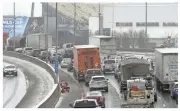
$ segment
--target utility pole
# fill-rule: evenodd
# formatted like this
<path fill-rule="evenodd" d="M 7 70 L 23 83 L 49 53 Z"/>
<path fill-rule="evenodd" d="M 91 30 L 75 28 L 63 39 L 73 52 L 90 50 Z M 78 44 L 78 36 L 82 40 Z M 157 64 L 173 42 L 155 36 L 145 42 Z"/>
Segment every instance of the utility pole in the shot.
<path fill-rule="evenodd" d="M 114 31 L 113 33 L 114 27 L 114 6 L 113 6 L 112 19 L 112 38 L 114 35 Z"/>
<path fill-rule="evenodd" d="M 34 17 L 34 2 L 32 2 L 31 13 L 31 17 Z"/>
<path fill-rule="evenodd" d="M 100 24 L 101 26 L 100 19 L 101 15 L 100 10 L 101 12 L 100 7 L 100 2 L 99 4 L 99 35 L 101 35 L 101 31 Z"/>
<path fill-rule="evenodd" d="M 14 5 L 14 34 L 13 43 L 13 47 L 15 51 L 15 23 L 16 19 L 15 14 L 15 1 L 13 5 Z"/>
<path fill-rule="evenodd" d="M 48 63 L 48 55 L 49 57 L 48 50 L 48 1 L 47 4 L 47 18 L 46 31 L 46 37 L 45 35 L 46 39 L 46 54 L 47 52 L 46 56 L 46 60 Z"/>
<path fill-rule="evenodd" d="M 76 37 L 76 3 L 74 3 L 74 42 L 73 42 L 75 45 Z"/>
<path fill-rule="evenodd" d="M 58 75 L 59 70 L 58 72 L 59 67 L 59 63 L 57 53 L 57 49 L 58 41 L 57 28 L 57 9 L 58 11 L 57 7 L 58 9 L 57 5 L 57 1 L 56 4 L 56 51 L 55 64 L 55 71 L 57 78 L 57 83 L 59 83 L 59 73 Z"/>
<path fill-rule="evenodd" d="M 147 39 L 147 3 L 146 1 L 146 5 L 145 18 L 145 25 L 146 23 L 145 28 L 145 36 Z"/>

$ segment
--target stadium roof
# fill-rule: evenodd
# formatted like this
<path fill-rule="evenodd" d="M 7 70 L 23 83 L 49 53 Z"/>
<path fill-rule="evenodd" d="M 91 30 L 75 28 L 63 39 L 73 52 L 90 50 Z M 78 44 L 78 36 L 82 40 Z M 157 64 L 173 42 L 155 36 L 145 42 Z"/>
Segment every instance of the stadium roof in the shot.
<path fill-rule="evenodd" d="M 80 3 L 76 3 L 76 20 L 81 21 L 88 21 L 89 17 L 94 16 L 98 16 L 99 9 L 99 5 L 97 4 L 88 4 Z M 58 11 L 72 18 L 74 18 L 74 3 L 59 3 L 57 4 L 58 8 Z M 47 3 L 54 8 L 56 8 L 56 3 Z"/>

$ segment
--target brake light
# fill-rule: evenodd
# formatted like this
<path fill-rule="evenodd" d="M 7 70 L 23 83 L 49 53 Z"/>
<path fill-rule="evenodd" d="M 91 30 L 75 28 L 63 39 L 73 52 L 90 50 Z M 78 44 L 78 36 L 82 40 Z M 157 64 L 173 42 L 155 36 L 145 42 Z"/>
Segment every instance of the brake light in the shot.
<path fill-rule="evenodd" d="M 103 102 L 103 97 L 101 96 L 98 98 L 99 102 Z"/>

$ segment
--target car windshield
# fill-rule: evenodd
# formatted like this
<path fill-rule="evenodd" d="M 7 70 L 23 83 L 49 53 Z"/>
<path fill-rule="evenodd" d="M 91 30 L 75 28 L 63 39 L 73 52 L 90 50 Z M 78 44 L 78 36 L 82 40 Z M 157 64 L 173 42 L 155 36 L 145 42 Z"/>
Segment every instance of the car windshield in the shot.
<path fill-rule="evenodd" d="M 92 79 L 94 80 L 92 81 L 102 81 L 106 79 L 103 77 L 96 77 Z"/>
<path fill-rule="evenodd" d="M 63 61 L 70 62 L 71 60 L 71 58 L 64 58 Z"/>
<path fill-rule="evenodd" d="M 104 64 L 111 64 L 115 63 L 115 60 L 106 60 L 105 59 Z"/>
<path fill-rule="evenodd" d="M 74 108 L 96 108 L 97 107 L 95 102 L 93 101 L 79 101 L 75 103 Z"/>
<path fill-rule="evenodd" d="M 6 68 L 15 68 L 15 66 L 6 66 Z"/>
<path fill-rule="evenodd" d="M 99 70 L 89 70 L 88 69 L 87 74 L 93 74 L 93 75 L 95 74 L 98 75 L 96 74 L 101 75 L 101 71 Z"/>
<path fill-rule="evenodd" d="M 32 50 L 32 48 L 26 48 L 26 50 Z"/>

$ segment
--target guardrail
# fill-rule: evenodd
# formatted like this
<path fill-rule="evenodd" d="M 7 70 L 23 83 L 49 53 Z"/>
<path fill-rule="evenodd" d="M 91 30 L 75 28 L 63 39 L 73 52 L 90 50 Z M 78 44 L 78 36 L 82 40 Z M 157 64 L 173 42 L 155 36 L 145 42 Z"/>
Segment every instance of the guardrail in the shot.
<path fill-rule="evenodd" d="M 54 108 L 59 99 L 61 95 L 60 87 L 59 86 L 56 75 L 54 72 L 54 71 L 53 67 L 48 64 L 45 62 L 37 58 L 26 55 L 19 53 L 8 51 L 3 51 L 3 55 L 11 57 L 13 57 L 28 61 L 32 63 L 36 64 L 45 69 L 46 69 L 47 73 L 48 71 L 49 73 L 52 77 L 54 80 L 54 84 L 55 82 L 53 89 L 48 94 L 36 107 L 37 108 Z"/>

